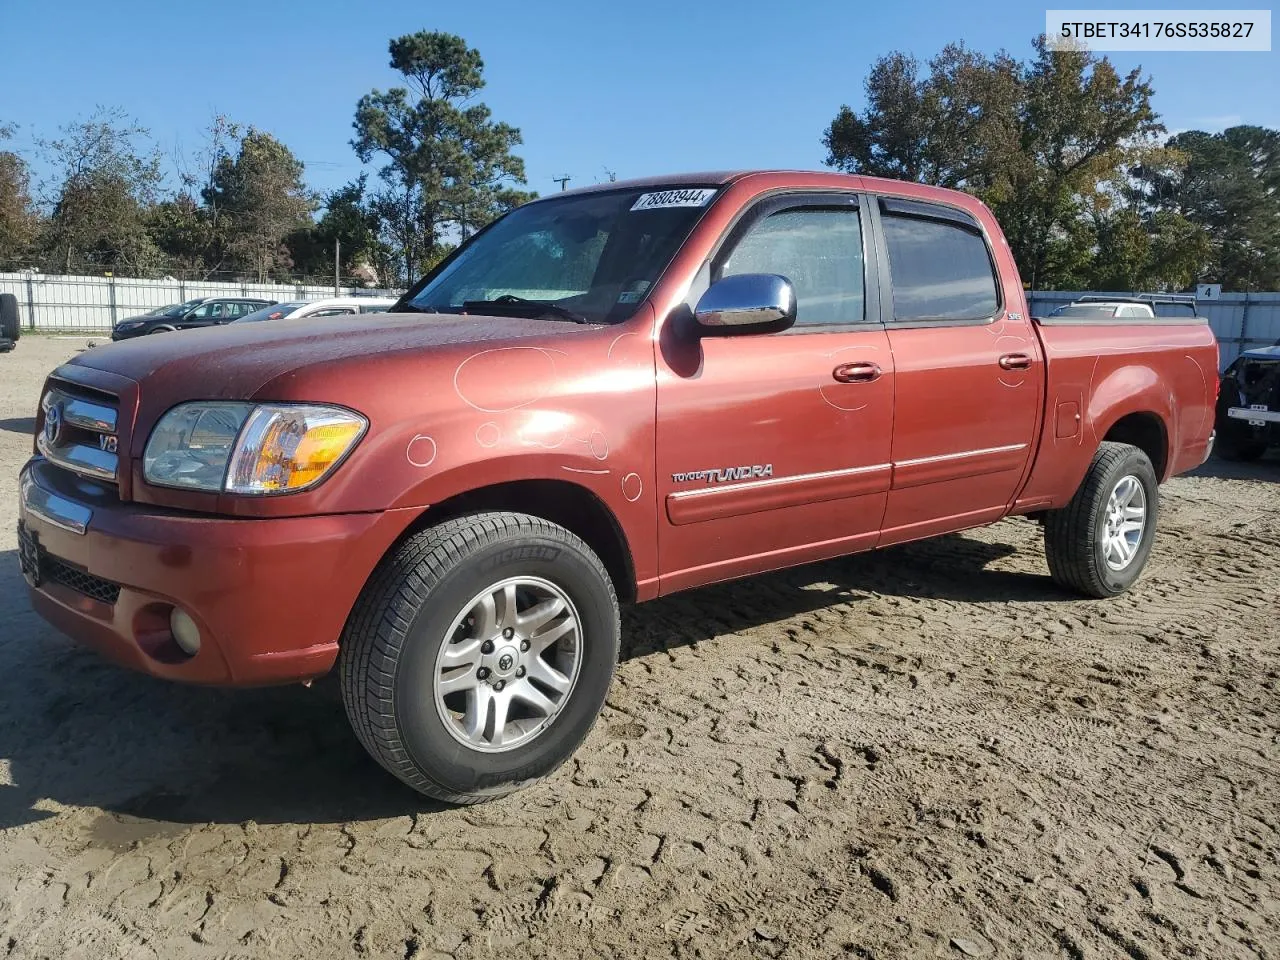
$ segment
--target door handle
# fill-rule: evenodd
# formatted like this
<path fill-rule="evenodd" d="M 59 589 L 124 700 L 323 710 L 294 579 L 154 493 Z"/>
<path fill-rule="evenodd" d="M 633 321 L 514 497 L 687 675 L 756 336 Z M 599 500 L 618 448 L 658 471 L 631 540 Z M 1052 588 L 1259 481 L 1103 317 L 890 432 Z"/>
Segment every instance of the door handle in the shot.
<path fill-rule="evenodd" d="M 1030 368 L 1033 362 L 1032 357 L 1026 354 L 1014 353 L 1016 354 L 1007 354 L 1000 357 L 998 362 L 1000 367 L 1005 370 L 1024 369 Z"/>
<path fill-rule="evenodd" d="M 839 382 L 850 383 L 862 383 L 874 381 L 881 375 L 881 369 L 879 365 L 873 362 L 850 362 L 835 367 L 832 373 L 834 379 Z"/>

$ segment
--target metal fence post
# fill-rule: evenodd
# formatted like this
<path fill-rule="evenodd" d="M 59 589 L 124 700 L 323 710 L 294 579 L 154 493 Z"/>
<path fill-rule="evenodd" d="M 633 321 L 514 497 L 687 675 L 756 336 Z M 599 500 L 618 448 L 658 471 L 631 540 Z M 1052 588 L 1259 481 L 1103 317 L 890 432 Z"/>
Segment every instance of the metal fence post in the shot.
<path fill-rule="evenodd" d="M 26 277 L 27 304 L 28 306 L 28 329 L 35 332 L 36 326 L 32 272 L 28 271 Z"/>
<path fill-rule="evenodd" d="M 109 276 L 109 300 L 111 319 L 111 324 L 113 329 L 118 319 L 117 306 L 116 286 L 114 272 Z"/>

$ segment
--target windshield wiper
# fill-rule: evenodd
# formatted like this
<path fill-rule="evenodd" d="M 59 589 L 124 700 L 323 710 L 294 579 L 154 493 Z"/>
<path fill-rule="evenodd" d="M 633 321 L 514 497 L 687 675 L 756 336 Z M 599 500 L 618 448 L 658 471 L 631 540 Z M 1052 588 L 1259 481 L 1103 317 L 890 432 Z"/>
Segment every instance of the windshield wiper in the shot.
<path fill-rule="evenodd" d="M 467 311 L 483 311 L 498 315 L 529 316 L 533 318 L 557 319 L 579 323 L 590 323 L 587 318 L 553 302 L 530 300 L 510 294 L 505 294 L 493 300 L 471 300 L 463 302 L 463 309 Z"/>

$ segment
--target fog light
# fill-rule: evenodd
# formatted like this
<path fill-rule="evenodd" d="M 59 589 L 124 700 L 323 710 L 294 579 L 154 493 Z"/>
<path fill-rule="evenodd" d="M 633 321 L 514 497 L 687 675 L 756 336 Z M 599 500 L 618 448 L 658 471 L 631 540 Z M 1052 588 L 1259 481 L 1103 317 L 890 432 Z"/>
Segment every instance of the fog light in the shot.
<path fill-rule="evenodd" d="M 201 643 L 199 629 L 190 616 L 180 609 L 174 608 L 170 615 L 170 628 L 174 639 L 180 649 L 189 656 L 193 656 L 199 651 Z"/>

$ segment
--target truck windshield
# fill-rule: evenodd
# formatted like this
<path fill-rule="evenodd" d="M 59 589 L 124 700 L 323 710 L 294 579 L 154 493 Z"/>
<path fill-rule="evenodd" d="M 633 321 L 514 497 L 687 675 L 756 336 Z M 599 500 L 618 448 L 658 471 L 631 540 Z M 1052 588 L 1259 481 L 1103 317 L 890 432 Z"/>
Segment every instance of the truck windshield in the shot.
<path fill-rule="evenodd" d="M 578 319 L 593 323 L 616 323 L 633 315 L 717 192 L 715 188 L 694 186 L 665 189 L 631 189 L 603 191 L 534 202 L 518 208 L 480 234 L 432 274 L 407 299 L 404 306 L 415 311 L 536 316 L 552 319 Z"/>

